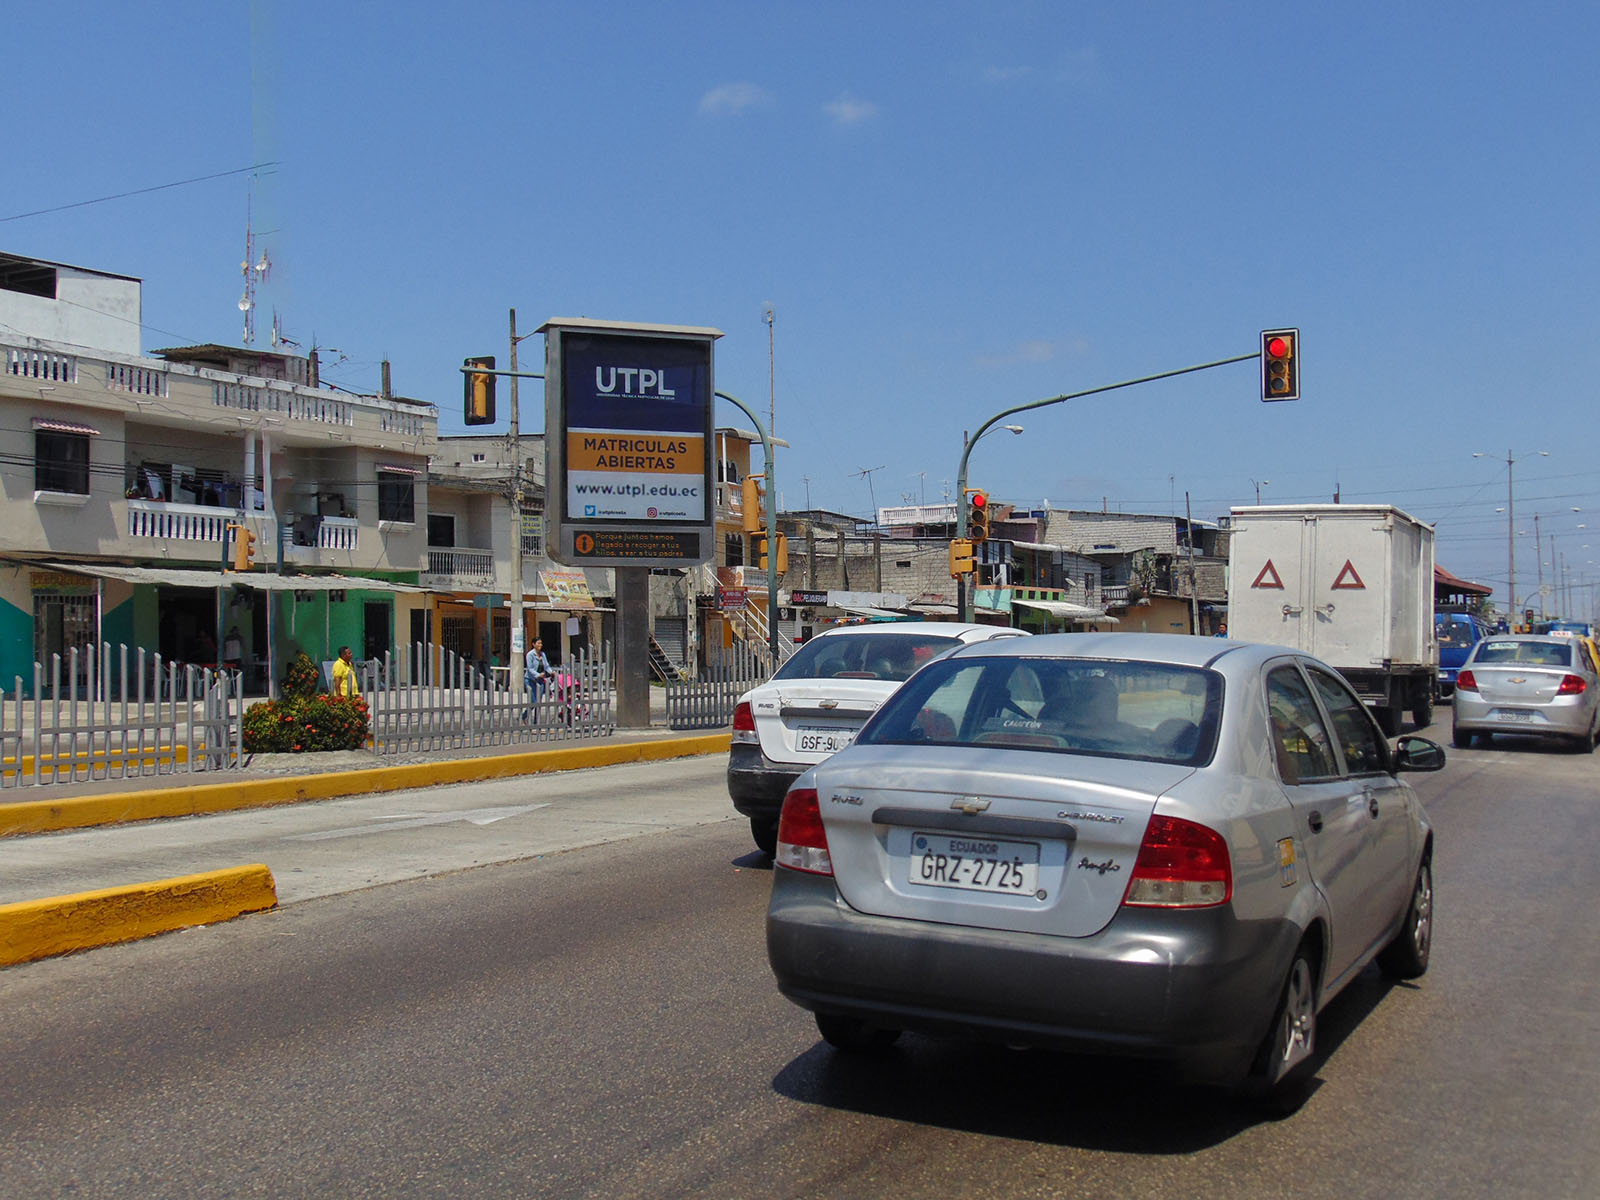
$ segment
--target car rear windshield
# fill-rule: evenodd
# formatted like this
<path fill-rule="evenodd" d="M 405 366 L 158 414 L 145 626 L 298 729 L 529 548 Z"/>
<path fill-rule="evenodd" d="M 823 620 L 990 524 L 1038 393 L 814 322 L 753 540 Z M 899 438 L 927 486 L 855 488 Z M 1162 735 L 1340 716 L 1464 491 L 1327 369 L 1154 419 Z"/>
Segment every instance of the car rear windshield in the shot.
<path fill-rule="evenodd" d="M 897 634 L 886 632 L 815 638 L 807 643 L 774 674 L 773 679 L 852 678 L 904 681 L 924 663 L 959 644 L 960 638 L 933 635 Z"/>
<path fill-rule="evenodd" d="M 1185 765 L 1204 765 L 1214 753 L 1223 700 L 1223 678 L 1212 670 L 1150 662 L 1010 657 L 959 657 L 933 664 L 887 702 L 858 738 L 859 744 L 938 744 L 988 746 L 1097 755 Z"/>
<path fill-rule="evenodd" d="M 1560 642 L 1527 642 L 1490 640 L 1481 644 L 1476 651 L 1473 660 L 1474 664 L 1518 663 L 1558 667 L 1569 667 L 1572 662 L 1572 647 Z"/>
<path fill-rule="evenodd" d="M 1436 623 L 1436 637 L 1440 648 L 1461 648 L 1470 647 L 1476 640 L 1472 624 L 1465 619 L 1441 620 Z"/>

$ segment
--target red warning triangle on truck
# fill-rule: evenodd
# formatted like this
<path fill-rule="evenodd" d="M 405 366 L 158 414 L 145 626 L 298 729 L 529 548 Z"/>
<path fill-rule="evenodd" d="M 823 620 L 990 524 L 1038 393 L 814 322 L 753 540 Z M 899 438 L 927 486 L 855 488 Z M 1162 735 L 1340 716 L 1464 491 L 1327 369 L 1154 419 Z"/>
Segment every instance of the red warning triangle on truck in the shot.
<path fill-rule="evenodd" d="M 1284 590 L 1284 586 L 1271 560 L 1269 558 L 1252 584 L 1251 588 Z"/>
<path fill-rule="evenodd" d="M 1352 561 L 1347 560 L 1339 574 L 1331 586 L 1331 590 L 1365 590 L 1365 584 L 1354 567 Z"/>

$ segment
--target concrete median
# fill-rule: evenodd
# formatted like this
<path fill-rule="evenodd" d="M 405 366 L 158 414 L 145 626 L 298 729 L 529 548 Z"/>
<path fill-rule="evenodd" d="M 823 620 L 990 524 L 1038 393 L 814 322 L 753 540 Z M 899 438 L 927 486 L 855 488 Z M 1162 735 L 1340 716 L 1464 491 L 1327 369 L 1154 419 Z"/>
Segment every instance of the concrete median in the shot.
<path fill-rule="evenodd" d="M 146 937 L 191 926 L 209 924 L 276 907 L 276 886 L 268 866 L 252 864 L 214 871 L 63 896 L 0 905 L 0 967 Z"/>

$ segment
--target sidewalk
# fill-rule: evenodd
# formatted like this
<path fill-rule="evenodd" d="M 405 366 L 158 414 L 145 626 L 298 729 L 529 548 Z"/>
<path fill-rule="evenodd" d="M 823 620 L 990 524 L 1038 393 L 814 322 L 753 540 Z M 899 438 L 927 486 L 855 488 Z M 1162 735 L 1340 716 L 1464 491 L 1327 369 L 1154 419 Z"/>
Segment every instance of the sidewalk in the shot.
<path fill-rule="evenodd" d="M 684 733 L 653 725 L 646 729 L 619 730 L 610 737 L 541 744 L 537 750 L 497 745 L 380 757 L 368 751 L 253 756 L 235 769 L 19 787 L 0 792 L 0 837 L 13 837 L 484 780 L 706 754 L 727 753 L 728 732 Z M 248 864 L 201 874 L 0 905 L 0 967 L 226 919 L 276 906 L 276 884 L 265 864 Z"/>

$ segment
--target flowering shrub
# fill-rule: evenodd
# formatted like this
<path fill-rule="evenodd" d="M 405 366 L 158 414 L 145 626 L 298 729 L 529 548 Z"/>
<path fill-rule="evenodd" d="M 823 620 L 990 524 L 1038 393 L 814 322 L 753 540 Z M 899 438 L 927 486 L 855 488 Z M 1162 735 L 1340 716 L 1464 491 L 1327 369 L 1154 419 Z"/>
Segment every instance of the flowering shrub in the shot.
<path fill-rule="evenodd" d="M 288 666 L 281 684 L 281 693 L 286 701 L 309 699 L 317 694 L 321 689 L 321 673 L 316 663 L 306 653 L 300 652 Z"/>
<path fill-rule="evenodd" d="M 301 752 L 359 749 L 365 744 L 369 731 L 369 709 L 363 697 L 345 698 L 315 692 L 312 696 L 257 704 L 246 710 L 242 723 L 243 750 L 248 753 Z"/>

